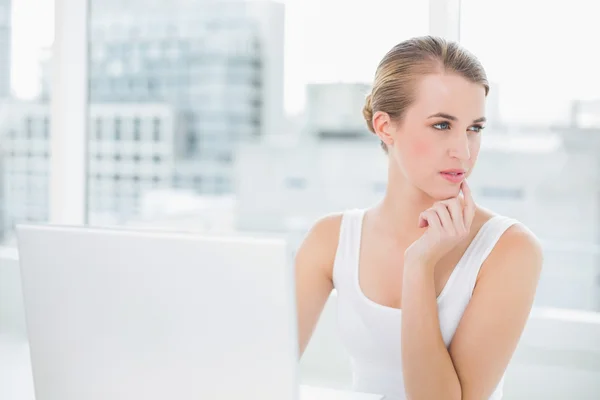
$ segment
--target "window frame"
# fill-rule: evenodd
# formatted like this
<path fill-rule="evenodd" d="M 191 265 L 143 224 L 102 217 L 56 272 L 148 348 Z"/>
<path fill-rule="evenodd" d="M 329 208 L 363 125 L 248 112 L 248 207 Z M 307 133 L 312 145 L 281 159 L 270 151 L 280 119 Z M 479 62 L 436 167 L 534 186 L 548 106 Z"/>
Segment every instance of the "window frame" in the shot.
<path fill-rule="evenodd" d="M 89 6 L 88 1 L 74 0 L 55 0 L 54 42 L 52 46 L 53 64 L 51 79 L 50 120 L 50 149 L 51 147 L 49 194 L 50 209 L 49 222 L 55 224 L 82 225 L 87 223 L 87 181 L 88 159 L 88 69 L 88 16 Z"/>

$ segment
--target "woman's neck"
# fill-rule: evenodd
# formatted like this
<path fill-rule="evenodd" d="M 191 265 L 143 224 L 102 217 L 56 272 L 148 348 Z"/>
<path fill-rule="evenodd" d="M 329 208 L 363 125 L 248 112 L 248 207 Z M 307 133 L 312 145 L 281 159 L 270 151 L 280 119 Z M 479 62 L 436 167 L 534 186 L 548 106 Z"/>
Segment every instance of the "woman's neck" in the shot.
<path fill-rule="evenodd" d="M 421 233 L 423 229 L 418 227 L 418 219 L 420 214 L 434 204 L 435 200 L 417 188 L 407 181 L 402 173 L 395 168 L 390 167 L 389 172 L 388 183 L 385 195 L 383 199 L 376 208 L 377 213 L 381 222 L 385 224 L 386 228 L 401 236 L 407 236 L 412 237 Z"/>

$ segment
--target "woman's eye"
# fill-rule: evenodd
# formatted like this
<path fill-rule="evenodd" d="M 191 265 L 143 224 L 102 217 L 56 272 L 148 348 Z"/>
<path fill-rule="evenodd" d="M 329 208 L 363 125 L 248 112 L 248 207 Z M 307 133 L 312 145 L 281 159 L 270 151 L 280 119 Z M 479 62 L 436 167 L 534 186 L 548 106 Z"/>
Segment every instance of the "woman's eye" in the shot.
<path fill-rule="evenodd" d="M 472 131 L 477 133 L 481 132 L 484 128 L 485 127 L 478 125 L 477 125 L 470 127 L 469 130 L 473 130 Z"/>
<path fill-rule="evenodd" d="M 441 123 L 434 124 L 433 127 L 440 130 L 446 130 L 450 128 L 450 124 L 447 122 L 439 122 Z"/>

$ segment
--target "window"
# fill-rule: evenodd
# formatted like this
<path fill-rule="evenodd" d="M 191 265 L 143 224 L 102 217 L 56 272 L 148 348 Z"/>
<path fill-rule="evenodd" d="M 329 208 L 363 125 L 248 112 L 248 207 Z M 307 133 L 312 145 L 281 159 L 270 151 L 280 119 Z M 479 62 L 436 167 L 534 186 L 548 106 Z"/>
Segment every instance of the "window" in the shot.
<path fill-rule="evenodd" d="M 122 122 L 120 117 L 116 117 L 114 121 L 114 133 L 115 141 L 121 141 L 122 139 Z"/>
<path fill-rule="evenodd" d="M 49 203 L 48 191 L 39 189 L 48 185 L 51 111 L 50 104 L 50 60 L 52 56 L 54 29 L 53 1 L 47 0 L 35 1 L 35 8 L 31 3 L 15 0 L 2 0 L 0 4 L 0 99 L 2 99 L 2 111 L 0 115 L 0 134 L 3 159 L 0 171 L 0 246 L 13 246 L 16 239 L 14 225 L 27 221 L 36 223 L 45 222 L 49 219 L 48 207 Z"/>
<path fill-rule="evenodd" d="M 161 137 L 160 138 L 161 131 L 160 133 L 161 127 L 161 123 L 160 119 L 156 118 L 154 118 L 153 123 L 153 139 L 155 142 L 159 142 Z"/>
<path fill-rule="evenodd" d="M 150 95 L 152 95 L 155 90 L 157 85 L 156 84 L 155 80 L 151 78 L 149 78 L 147 82 L 147 88 Z"/>
<path fill-rule="evenodd" d="M 89 16 L 91 53 L 88 62 L 91 99 L 101 99 L 105 118 L 102 135 L 104 139 L 98 150 L 104 154 L 103 168 L 110 174 L 115 172 L 108 163 L 121 161 L 118 172 L 139 177 L 139 200 L 159 188 L 165 189 L 169 209 L 184 212 L 185 202 L 176 201 L 181 192 L 194 192 L 198 196 L 232 196 L 250 202 L 251 194 L 239 193 L 238 181 L 254 179 L 274 179 L 273 190 L 285 190 L 280 181 L 262 173 L 261 164 L 270 174 L 276 168 L 287 174 L 298 162 L 311 163 L 290 157 L 280 166 L 272 167 L 276 149 L 240 167 L 237 163 L 238 150 L 244 153 L 244 162 L 248 144 L 259 143 L 265 138 L 289 137 L 305 128 L 301 115 L 308 109 L 306 94 L 307 84 L 369 82 L 382 55 L 401 39 L 428 33 L 429 2 L 417 0 L 361 0 L 344 4 L 344 17 L 332 32 L 330 15 L 339 15 L 340 3 L 335 0 L 285 0 L 278 2 L 243 2 L 230 4 L 203 6 L 196 2 L 152 1 L 152 11 L 142 2 L 133 2 L 124 8 L 113 2 L 91 0 Z M 89 223 L 93 225 L 96 216 L 114 212 L 117 220 L 125 222 L 140 218 L 141 203 L 123 210 L 93 209 L 100 202 L 90 197 L 110 198 L 113 194 L 110 186 L 88 194 Z M 319 172 L 305 172 L 299 167 L 299 175 L 283 185 L 297 190 L 308 186 Z M 350 142 L 366 130 L 359 112 L 355 124 L 344 128 Z M 375 8 L 387 10 L 365 29 L 365 16 Z M 372 193 L 371 182 L 381 177 L 375 177 L 360 189 Z M 278 121 L 282 114 L 294 122 L 289 124 Z M 277 201 L 276 195 L 269 199 L 257 199 L 256 203 Z M 342 107 L 354 107 L 359 95 Z M 319 158 L 313 165 L 325 164 L 324 155 Z M 105 23 L 112 13 L 115 17 L 112 24 Z M 382 157 L 375 139 L 372 144 Z M 260 230 L 266 227 L 255 225 L 252 230 Z M 328 132 L 327 126 L 318 130 Z"/>
<path fill-rule="evenodd" d="M 195 132 L 191 131 L 186 135 L 186 146 L 187 152 L 189 155 L 193 155 L 197 150 L 197 145 L 198 141 Z"/>
<path fill-rule="evenodd" d="M 100 141 L 101 139 L 102 141 L 102 119 L 99 117 L 97 117 L 96 120 L 96 124 L 95 128 L 96 134 L 96 140 Z"/>
<path fill-rule="evenodd" d="M 482 137 L 486 150 L 480 154 L 475 173 L 480 177 L 472 188 L 481 195 L 481 202 L 490 202 L 490 207 L 514 215 L 538 236 L 544 245 L 545 264 L 535 302 L 539 306 L 600 311 L 600 277 L 597 227 L 599 223 L 600 203 L 597 196 L 597 181 L 592 177 L 600 164 L 600 148 L 590 137 L 598 134 L 600 124 L 588 116 L 600 115 L 597 105 L 600 98 L 600 61 L 595 50 L 600 32 L 595 3 L 584 0 L 574 0 L 568 2 L 461 0 L 461 43 L 479 57 L 486 69 L 491 86 L 487 107 L 488 126 Z"/>
<path fill-rule="evenodd" d="M 27 117 L 25 120 L 25 131 L 27 139 L 31 139 L 33 136 L 33 118 L 31 117 Z"/>
<path fill-rule="evenodd" d="M 133 123 L 133 129 L 134 141 L 139 142 L 141 138 L 141 121 L 139 117 L 135 117 Z"/>
<path fill-rule="evenodd" d="M 44 137 L 46 140 L 49 139 L 50 135 L 50 122 L 49 117 L 45 116 L 43 120 L 43 131 Z"/>

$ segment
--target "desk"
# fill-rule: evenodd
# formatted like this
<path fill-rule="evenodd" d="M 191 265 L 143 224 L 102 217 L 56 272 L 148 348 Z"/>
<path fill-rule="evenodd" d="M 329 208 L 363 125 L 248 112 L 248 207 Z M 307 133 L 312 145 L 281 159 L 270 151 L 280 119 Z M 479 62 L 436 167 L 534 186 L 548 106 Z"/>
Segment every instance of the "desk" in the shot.
<path fill-rule="evenodd" d="M 29 350 L 27 344 L 24 340 L 0 335 L 0 399 L 5 400 L 35 400 L 29 356 Z"/>
<path fill-rule="evenodd" d="M 380 400 L 384 398 L 378 395 L 358 393 L 354 392 L 334 390 L 332 389 L 312 387 L 311 386 L 301 385 L 300 392 L 300 400 Z"/>
<path fill-rule="evenodd" d="M 31 373 L 29 357 L 29 350 L 27 344 L 22 340 L 0 336 L 0 399 L 15 400 L 34 400 L 35 396 L 33 388 L 33 381 Z M 381 400 L 381 396 L 365 394 L 301 385 L 300 392 L 300 400 Z"/>

